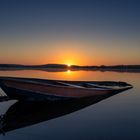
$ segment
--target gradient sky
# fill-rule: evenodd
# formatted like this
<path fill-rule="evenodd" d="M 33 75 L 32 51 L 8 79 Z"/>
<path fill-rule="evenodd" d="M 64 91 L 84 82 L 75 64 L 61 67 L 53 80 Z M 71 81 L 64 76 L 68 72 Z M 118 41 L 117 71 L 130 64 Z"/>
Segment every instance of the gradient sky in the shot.
<path fill-rule="evenodd" d="M 125 64 L 140 64 L 140 0 L 0 0 L 0 63 L 34 64 L 57 63 L 66 63 L 82 65 L 99 65 L 106 64 L 104 65 Z"/>

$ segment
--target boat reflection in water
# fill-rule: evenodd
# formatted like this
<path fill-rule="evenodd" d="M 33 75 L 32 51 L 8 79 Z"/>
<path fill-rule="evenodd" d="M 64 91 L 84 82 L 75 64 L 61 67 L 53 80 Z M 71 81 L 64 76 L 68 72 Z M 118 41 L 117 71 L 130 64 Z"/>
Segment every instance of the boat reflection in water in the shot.
<path fill-rule="evenodd" d="M 35 124 L 45 121 L 62 116 L 73 112 L 81 109 L 87 106 L 94 104 L 111 96 L 115 95 L 115 92 L 114 94 L 108 95 L 98 95 L 91 98 L 78 99 L 66 101 L 57 102 L 59 101 L 38 102 L 20 102 L 22 101 L 17 102 L 10 107 L 5 114 L 0 116 L 0 132 L 1 134 L 5 134 L 6 132 L 21 128 L 29 126 Z"/>

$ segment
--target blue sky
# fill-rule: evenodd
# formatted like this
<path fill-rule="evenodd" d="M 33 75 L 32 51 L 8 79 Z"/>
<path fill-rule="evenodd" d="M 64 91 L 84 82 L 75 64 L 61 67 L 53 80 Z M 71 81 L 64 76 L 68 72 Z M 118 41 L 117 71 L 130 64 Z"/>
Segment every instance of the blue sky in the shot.
<path fill-rule="evenodd" d="M 32 34 L 37 33 L 41 34 L 46 33 L 60 33 L 58 32 L 66 33 L 73 32 L 73 34 L 84 33 L 95 34 L 93 33 L 104 34 L 118 34 L 126 36 L 129 34 L 133 34 L 135 36 L 139 36 L 140 32 L 140 2 L 137 0 L 79 0 L 19 0 L 0 0 L 0 16 L 1 20 L 0 25 L 1 34 L 8 34 L 12 35 L 27 34 L 27 33 Z"/>

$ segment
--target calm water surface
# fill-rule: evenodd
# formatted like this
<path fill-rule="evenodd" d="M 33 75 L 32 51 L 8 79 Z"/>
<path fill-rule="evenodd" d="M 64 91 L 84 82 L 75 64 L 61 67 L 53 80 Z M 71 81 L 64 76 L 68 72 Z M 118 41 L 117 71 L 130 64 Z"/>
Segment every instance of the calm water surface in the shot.
<path fill-rule="evenodd" d="M 76 71 L 74 72 L 69 70 L 66 72 L 54 72 L 36 71 L 26 70 L 24 71 L 0 71 L 0 76 L 6 76 L 29 77 L 39 78 L 54 79 L 77 80 L 105 80 L 124 81 L 131 84 L 135 87 L 129 90 L 105 99 L 100 99 L 101 101 L 97 103 L 94 101 L 91 103 L 87 103 L 91 101 L 76 103 L 48 104 L 38 105 L 19 103 L 15 100 L 0 103 L 0 114 L 3 115 L 4 114 L 6 122 L 2 120 L 3 116 L 0 119 L 0 140 L 46 140 L 44 139 L 51 140 L 140 140 L 140 73 L 127 73 L 105 72 L 83 71 Z M 3 130 L 4 125 L 7 132 Z"/>

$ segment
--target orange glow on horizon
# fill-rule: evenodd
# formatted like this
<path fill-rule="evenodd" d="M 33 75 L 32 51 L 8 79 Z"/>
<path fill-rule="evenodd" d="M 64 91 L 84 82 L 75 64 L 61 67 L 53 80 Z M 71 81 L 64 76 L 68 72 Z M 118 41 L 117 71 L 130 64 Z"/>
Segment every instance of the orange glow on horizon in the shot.
<path fill-rule="evenodd" d="M 72 65 L 120 65 L 124 64 L 127 65 L 131 64 L 135 65 L 139 64 L 139 49 L 134 53 L 130 53 L 132 52 L 131 48 L 127 48 L 127 52 L 125 47 L 119 48 L 116 46 L 125 46 L 122 41 L 119 43 L 114 41 L 114 42 L 98 40 L 77 40 L 67 39 L 63 38 L 65 39 L 53 39 L 48 41 L 44 40 L 38 40 L 34 41 L 30 40 L 21 40 L 8 42 L 2 43 L 0 45 L 4 46 L 0 53 L 0 63 L 4 64 L 15 64 L 32 65 L 53 64 L 65 64 L 69 67 Z M 119 57 L 115 55 L 113 54 L 119 54 Z M 8 46 L 14 47 L 12 48 L 14 49 L 9 48 Z M 115 46 L 112 49 L 111 46 Z"/>

